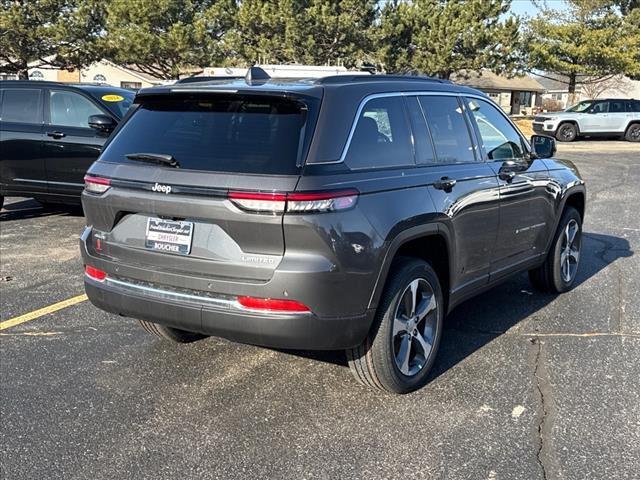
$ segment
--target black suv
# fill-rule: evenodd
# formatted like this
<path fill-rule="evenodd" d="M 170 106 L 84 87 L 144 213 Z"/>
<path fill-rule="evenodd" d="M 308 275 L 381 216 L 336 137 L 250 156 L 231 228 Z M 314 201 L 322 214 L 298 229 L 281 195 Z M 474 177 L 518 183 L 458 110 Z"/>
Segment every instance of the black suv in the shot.
<path fill-rule="evenodd" d="M 43 203 L 80 203 L 80 195 L 84 186 L 83 178 L 89 166 L 96 160 L 107 137 L 129 108 L 135 95 L 132 91 L 103 85 L 76 84 L 36 81 L 1 81 L 0 86 L 0 208 L 4 195 L 14 195 L 34 197 Z"/>
<path fill-rule="evenodd" d="M 268 347 L 300 349 L 345 349 L 351 369 L 360 383 L 402 394 L 424 385 L 438 349 L 444 316 L 461 302 L 526 269 L 536 287 L 562 293 L 574 284 L 579 261 L 586 188 L 573 164 L 554 159 L 555 139 L 536 135 L 530 145 L 499 107 L 478 91 L 447 82 L 416 77 L 372 76 L 341 76 L 308 81 L 241 80 L 160 87 L 139 92 L 127 120 L 121 124 L 88 174 L 82 199 L 88 225 L 80 238 L 87 296 L 97 307 L 120 315 L 138 318 L 148 332 L 180 343 L 211 335 Z"/>

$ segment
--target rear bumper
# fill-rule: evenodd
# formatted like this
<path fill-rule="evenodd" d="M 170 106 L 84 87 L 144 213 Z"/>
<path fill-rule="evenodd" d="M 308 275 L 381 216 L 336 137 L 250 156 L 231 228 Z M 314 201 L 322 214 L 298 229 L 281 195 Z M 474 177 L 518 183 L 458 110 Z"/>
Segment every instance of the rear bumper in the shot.
<path fill-rule="evenodd" d="M 90 301 L 100 309 L 123 316 L 142 319 L 177 328 L 225 338 L 233 341 L 275 348 L 318 350 L 328 350 L 349 348 L 358 345 L 367 333 L 372 320 L 373 312 L 357 317 L 327 319 L 318 317 L 310 313 L 298 314 L 272 314 L 234 311 L 226 308 L 164 298 L 135 289 L 129 289 L 106 282 L 101 282 L 85 277 L 85 290 Z"/>
<path fill-rule="evenodd" d="M 93 257 L 88 252 L 83 238 L 80 243 L 84 263 L 107 271 L 109 276 L 103 281 L 98 281 L 85 275 L 85 290 L 90 301 L 100 309 L 123 316 L 146 320 L 176 328 L 225 338 L 233 341 L 275 348 L 314 350 L 329 350 L 349 348 L 360 344 L 368 332 L 373 319 L 374 310 L 367 310 L 362 315 L 339 317 L 322 317 L 310 312 L 269 312 L 247 309 L 239 305 L 232 295 L 216 295 L 208 292 L 174 288 L 160 284 L 139 281 L 119 276 L 119 271 L 123 270 L 118 264 Z M 254 296 L 262 296 L 258 286 Z"/>

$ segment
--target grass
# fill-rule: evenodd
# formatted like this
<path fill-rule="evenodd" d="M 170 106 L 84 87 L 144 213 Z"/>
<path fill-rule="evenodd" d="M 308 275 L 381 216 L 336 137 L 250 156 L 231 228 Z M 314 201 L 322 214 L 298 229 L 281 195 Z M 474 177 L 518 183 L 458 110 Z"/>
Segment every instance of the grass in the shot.
<path fill-rule="evenodd" d="M 534 134 L 534 132 L 532 128 L 532 120 L 530 119 L 514 119 L 514 122 L 525 136 L 529 137 Z"/>

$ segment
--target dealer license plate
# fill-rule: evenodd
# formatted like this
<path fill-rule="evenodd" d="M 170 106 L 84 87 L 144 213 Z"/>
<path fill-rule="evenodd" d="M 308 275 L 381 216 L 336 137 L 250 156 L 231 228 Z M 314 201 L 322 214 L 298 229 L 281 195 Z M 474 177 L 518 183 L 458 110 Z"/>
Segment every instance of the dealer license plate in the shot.
<path fill-rule="evenodd" d="M 156 218 L 149 218 L 147 224 L 145 243 L 146 248 L 157 251 L 185 255 L 189 255 L 191 247 L 193 232 L 193 222 L 167 220 Z"/>

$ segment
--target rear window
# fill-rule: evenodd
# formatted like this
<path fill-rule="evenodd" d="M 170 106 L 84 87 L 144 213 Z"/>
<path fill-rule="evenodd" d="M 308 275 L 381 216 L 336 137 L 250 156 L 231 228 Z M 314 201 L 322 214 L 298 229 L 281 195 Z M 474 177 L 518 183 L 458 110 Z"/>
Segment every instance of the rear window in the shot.
<path fill-rule="evenodd" d="M 105 150 L 100 159 L 110 162 L 139 163 L 126 158 L 127 153 L 151 153 L 172 155 L 182 169 L 223 172 L 261 174 L 297 174 L 307 147 L 310 127 L 311 112 L 315 110 L 309 102 L 303 103 L 287 99 L 262 96 L 217 95 L 197 98 L 177 96 L 151 99 L 144 102 L 134 113 Z"/>

